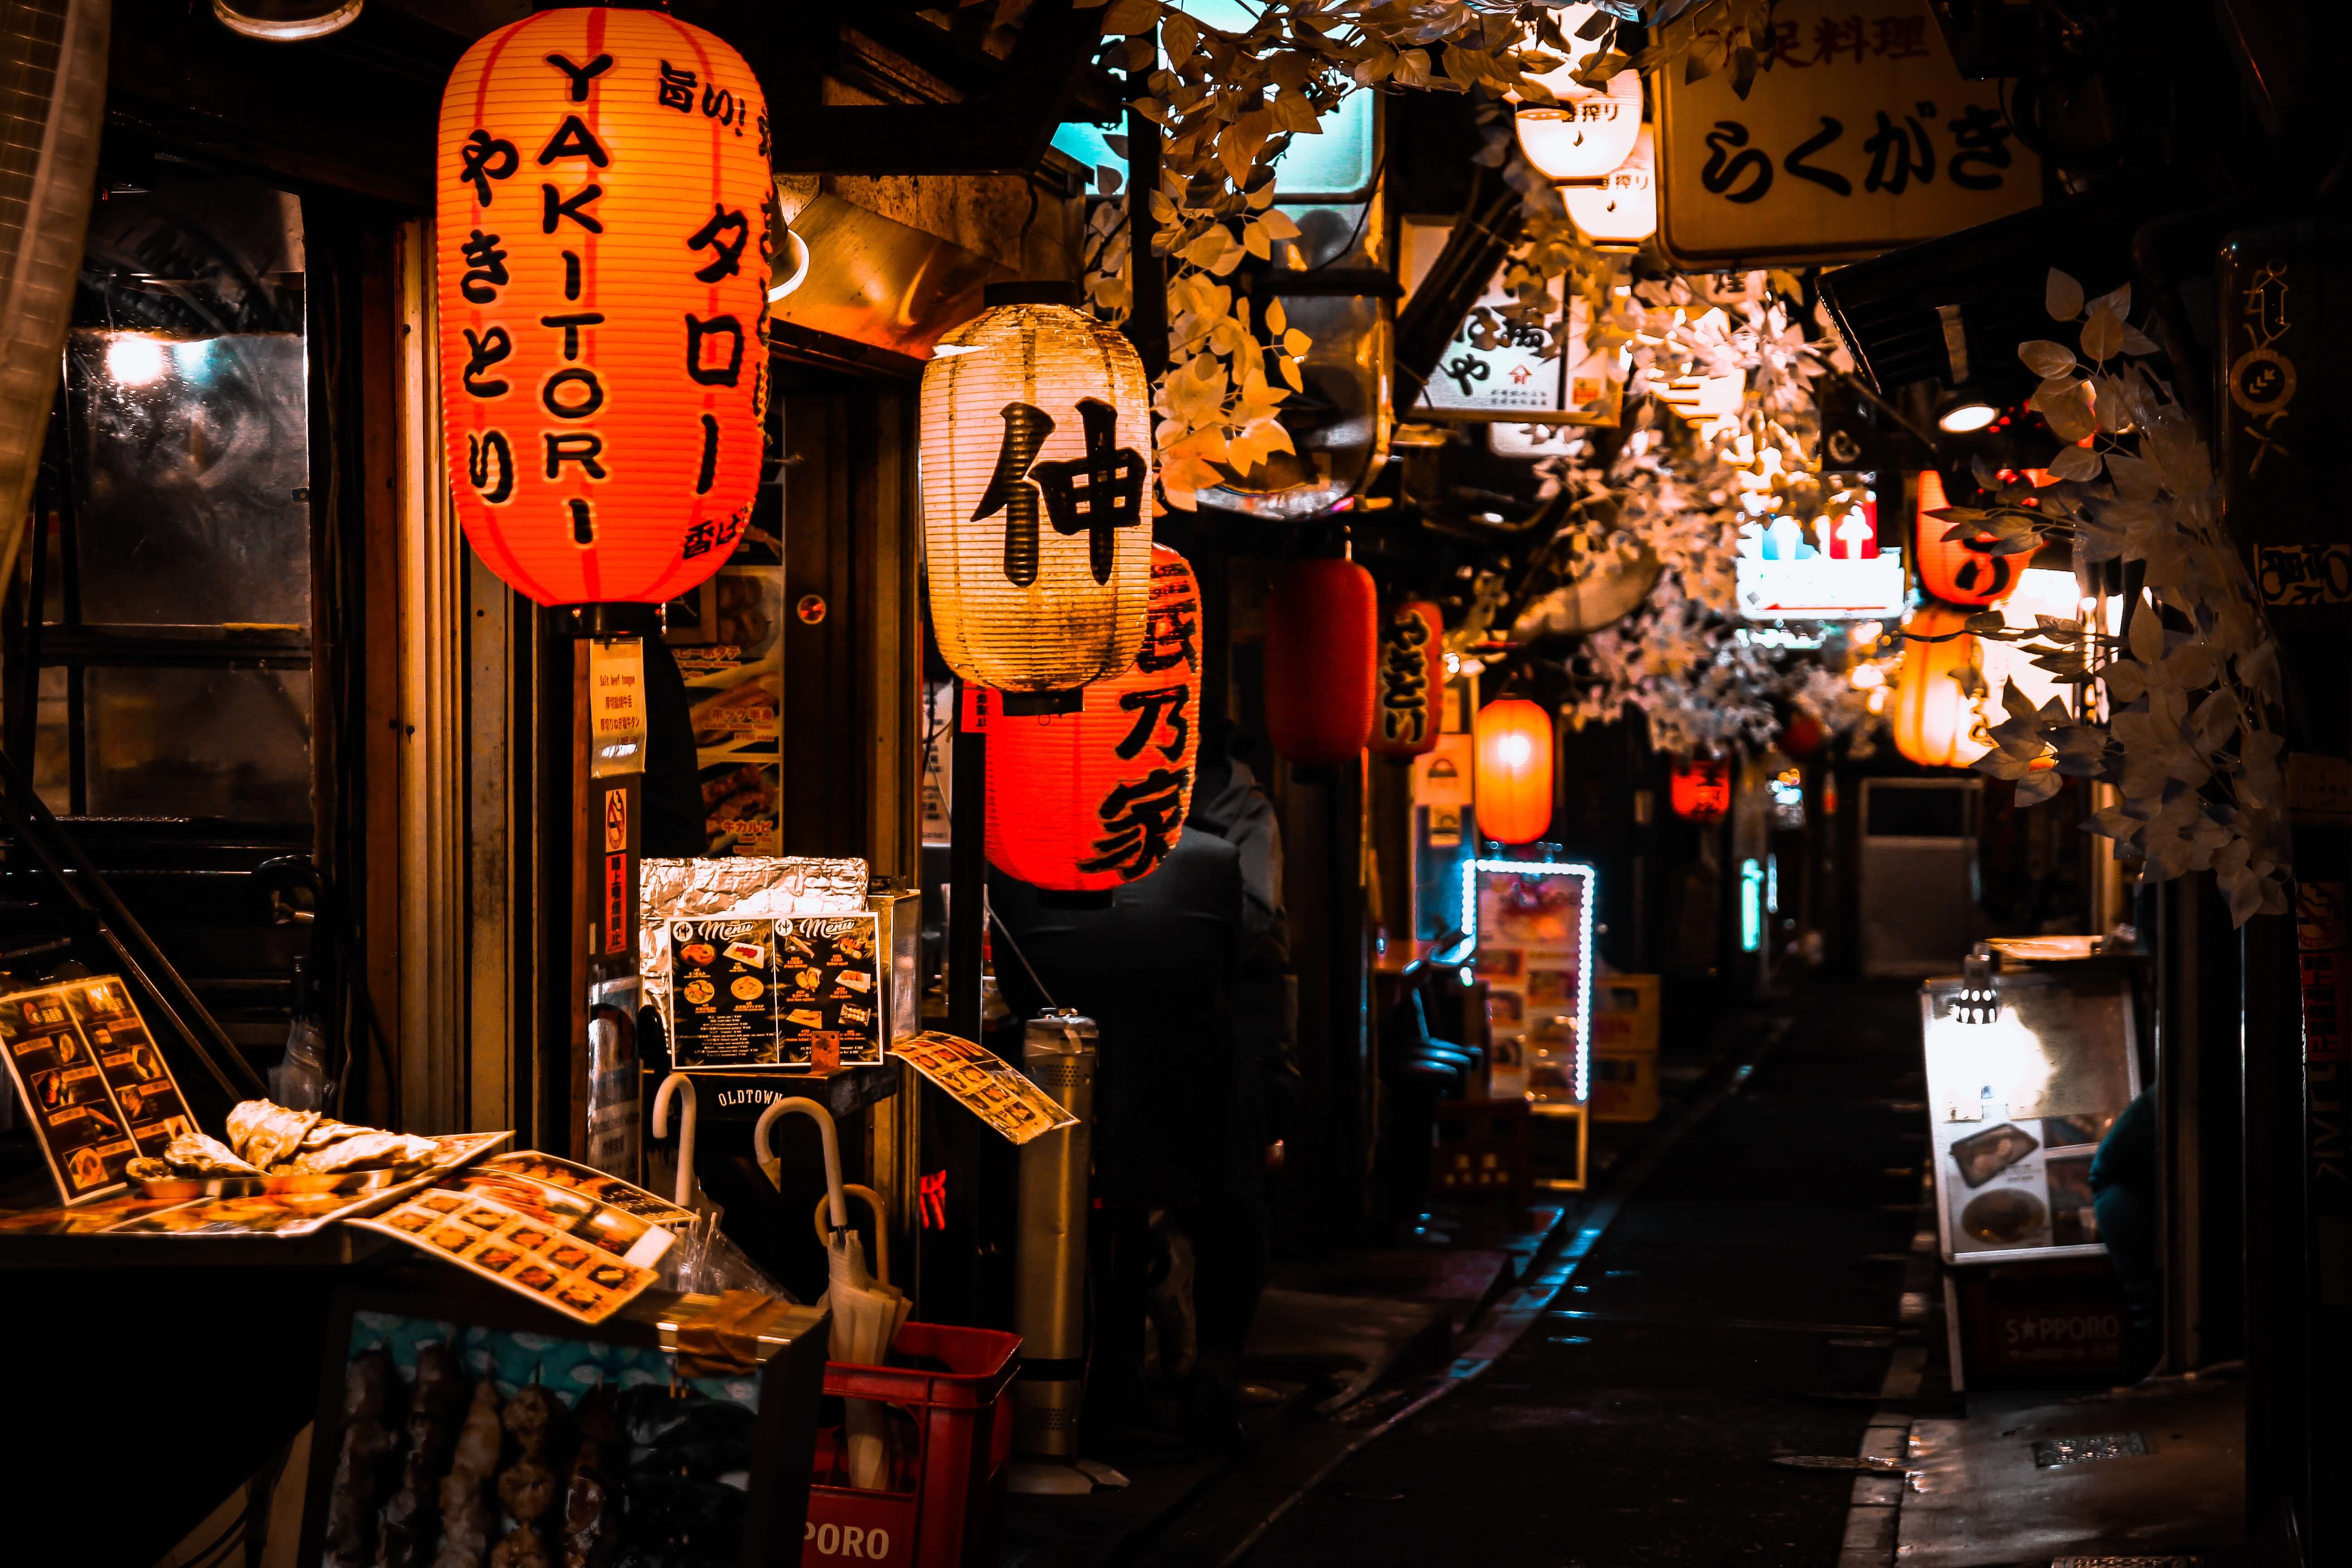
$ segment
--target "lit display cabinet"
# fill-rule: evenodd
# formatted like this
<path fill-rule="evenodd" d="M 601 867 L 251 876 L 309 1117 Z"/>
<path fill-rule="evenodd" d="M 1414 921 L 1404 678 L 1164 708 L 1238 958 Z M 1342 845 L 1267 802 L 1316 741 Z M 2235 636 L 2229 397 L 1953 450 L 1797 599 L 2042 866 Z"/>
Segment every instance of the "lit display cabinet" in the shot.
<path fill-rule="evenodd" d="M 1460 927 L 1475 942 L 1475 974 L 1487 984 L 1492 1079 L 1520 1074 L 1534 1114 L 1559 1123 L 1563 1138 L 1539 1138 L 1538 1185 L 1564 1191 L 1584 1186 L 1591 1068 L 1592 942 L 1597 879 L 1594 867 L 1580 863 L 1473 858 L 1462 864 Z"/>

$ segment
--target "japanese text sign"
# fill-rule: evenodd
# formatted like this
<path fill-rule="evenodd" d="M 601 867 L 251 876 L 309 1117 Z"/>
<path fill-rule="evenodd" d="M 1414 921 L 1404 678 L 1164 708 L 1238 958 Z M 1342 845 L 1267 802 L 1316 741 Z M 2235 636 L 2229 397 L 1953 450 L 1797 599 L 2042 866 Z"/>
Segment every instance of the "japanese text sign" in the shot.
<path fill-rule="evenodd" d="M 1855 258 L 1962 229 L 2040 204 L 2041 163 L 2018 140 L 2000 106 L 1999 83 L 1961 79 L 1925 0 L 1781 0 L 1772 12 L 1769 59 L 1744 100 L 1734 95 L 1727 72 L 1684 84 L 1679 69 L 1665 72 L 1659 109 L 1664 197 L 1661 238 L 1667 252 L 1685 266 Z"/>
<path fill-rule="evenodd" d="M 1570 300 L 1565 311 L 1540 327 L 1513 321 L 1502 312 L 1517 302 L 1499 270 L 1486 292 L 1474 304 L 1445 347 L 1415 409 L 1417 415 L 1459 418 L 1604 426 L 1617 423 L 1621 384 L 1609 354 L 1593 353 L 1588 345 L 1589 309 L 1581 296 Z M 1553 310 L 1559 310 L 1559 289 L 1554 285 Z"/>

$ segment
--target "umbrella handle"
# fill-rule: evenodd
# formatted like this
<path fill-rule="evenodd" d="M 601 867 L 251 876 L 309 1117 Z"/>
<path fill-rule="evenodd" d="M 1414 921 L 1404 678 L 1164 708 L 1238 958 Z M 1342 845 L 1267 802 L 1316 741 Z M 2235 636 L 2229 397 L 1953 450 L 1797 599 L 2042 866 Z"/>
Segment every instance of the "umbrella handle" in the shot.
<path fill-rule="evenodd" d="M 694 1161 L 698 1116 L 698 1095 L 692 1081 L 685 1073 L 672 1072 L 664 1079 L 656 1094 L 651 1119 L 651 1131 L 656 1139 L 668 1136 L 668 1110 L 673 1096 L 683 1090 L 677 1171 L 674 1195 L 677 1207 L 692 1209 L 695 1183 Z"/>
<path fill-rule="evenodd" d="M 864 1184 L 847 1184 L 843 1188 L 844 1194 L 860 1198 L 867 1205 L 873 1215 L 876 1247 L 875 1275 L 878 1283 L 886 1285 L 889 1283 L 888 1247 L 889 1244 L 883 1203 L 878 1194 Z M 817 1237 L 821 1245 L 830 1245 L 830 1235 L 826 1223 L 826 1211 L 830 1202 L 829 1195 L 819 1199 L 813 1216 Z"/>
<path fill-rule="evenodd" d="M 792 1097 L 771 1103 L 762 1113 L 754 1128 L 754 1152 L 763 1167 L 772 1166 L 776 1159 L 772 1144 L 772 1130 L 776 1121 L 786 1112 L 794 1111 L 808 1115 L 818 1123 L 825 1163 L 831 1228 L 837 1230 L 846 1229 L 848 1221 L 843 1186 L 835 1123 L 829 1110 L 821 1103 L 804 1097 Z M 781 1181 L 772 1171 L 772 1177 L 781 1189 Z"/>

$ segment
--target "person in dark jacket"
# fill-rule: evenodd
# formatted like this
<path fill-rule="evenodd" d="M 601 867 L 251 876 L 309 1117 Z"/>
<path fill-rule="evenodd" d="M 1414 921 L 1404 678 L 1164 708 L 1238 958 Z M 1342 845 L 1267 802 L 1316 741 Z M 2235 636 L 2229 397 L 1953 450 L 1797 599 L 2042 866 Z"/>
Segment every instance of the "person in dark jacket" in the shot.
<path fill-rule="evenodd" d="M 1159 1210 L 1183 1216 L 1202 1275 L 1223 1279 L 1235 1272 L 1223 1261 L 1235 1239 L 1215 1213 L 1230 1184 L 1237 1043 L 1232 999 L 1245 904 L 1240 850 L 1211 834 L 1186 827 L 1153 873 L 1108 892 L 1107 908 L 1081 895 L 1055 895 L 996 873 L 990 876 L 991 908 L 1013 952 L 997 957 L 997 980 L 1016 1014 L 1031 1017 L 1046 1005 L 1074 1008 L 1097 1021 L 1099 1032 L 1093 1143 L 1099 1209 L 1090 1258 L 1097 1303 L 1087 1420 L 1097 1430 L 1139 1425 L 1150 1215 Z M 1204 1350 L 1213 1335 L 1239 1365 L 1232 1310 L 1203 1307 L 1201 1331 Z"/>
<path fill-rule="evenodd" d="M 2162 1352 L 2163 1275 L 2159 1240 L 2156 1114 L 2153 1089 L 2137 1096 L 2116 1119 L 2098 1146 L 2088 1173 L 2098 1231 L 2119 1277 L 2126 1304 L 2126 1355 L 2132 1374 L 2140 1376 L 2156 1364 Z"/>

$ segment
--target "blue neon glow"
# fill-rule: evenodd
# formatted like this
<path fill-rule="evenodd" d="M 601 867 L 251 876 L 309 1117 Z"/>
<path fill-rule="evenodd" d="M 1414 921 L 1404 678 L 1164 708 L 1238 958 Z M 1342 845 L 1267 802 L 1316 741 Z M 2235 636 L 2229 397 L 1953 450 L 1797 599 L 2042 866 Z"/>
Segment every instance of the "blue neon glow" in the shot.
<path fill-rule="evenodd" d="M 1593 923 L 1597 874 L 1593 867 L 1582 863 L 1538 862 L 1506 859 L 1473 858 L 1463 862 L 1460 928 L 1475 941 L 1478 933 L 1477 878 L 1481 871 L 1526 876 L 1570 875 L 1583 879 L 1580 906 L 1580 925 L 1575 1014 L 1574 1094 L 1579 1102 L 1589 1100 L 1591 1053 L 1590 1036 Z"/>
<path fill-rule="evenodd" d="M 1765 873 L 1758 859 L 1750 858 L 1741 862 L 1740 937 L 1742 952 L 1755 952 L 1760 950 L 1762 935 Z"/>

